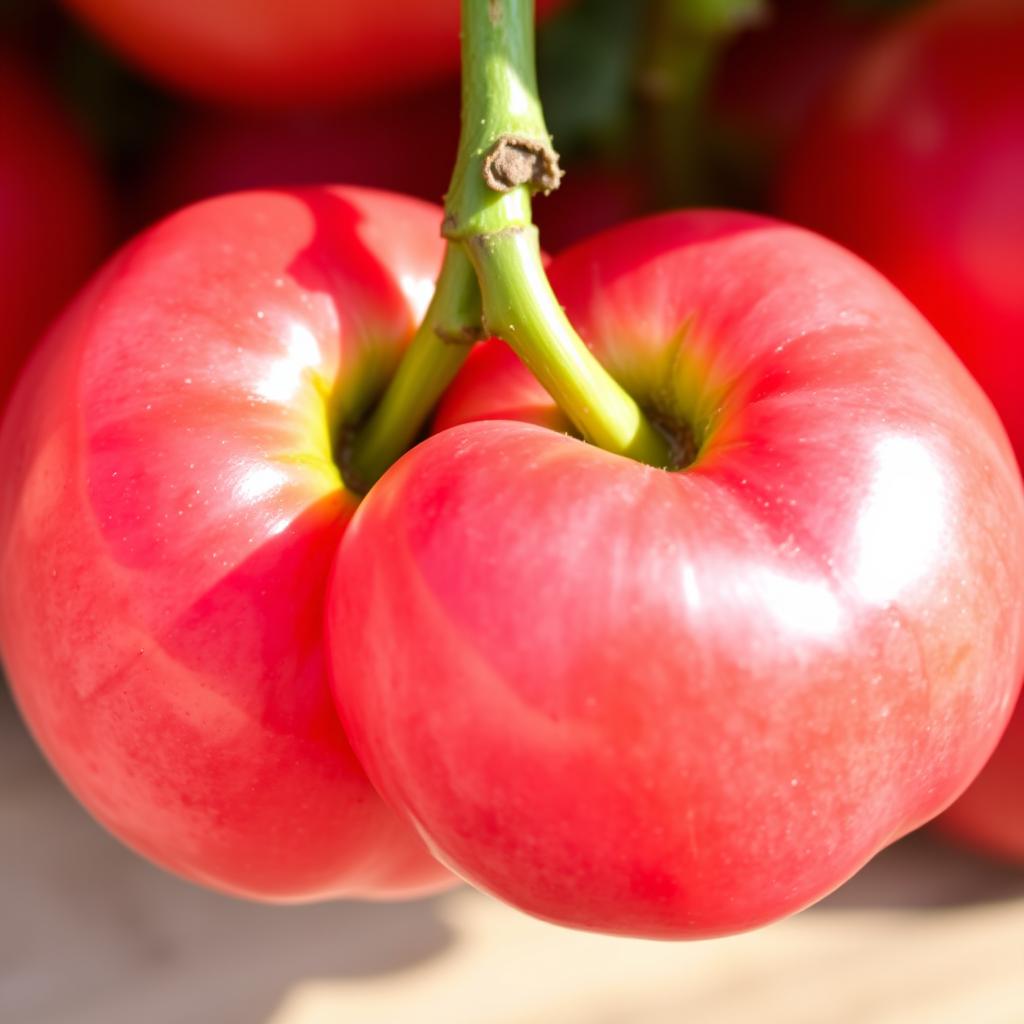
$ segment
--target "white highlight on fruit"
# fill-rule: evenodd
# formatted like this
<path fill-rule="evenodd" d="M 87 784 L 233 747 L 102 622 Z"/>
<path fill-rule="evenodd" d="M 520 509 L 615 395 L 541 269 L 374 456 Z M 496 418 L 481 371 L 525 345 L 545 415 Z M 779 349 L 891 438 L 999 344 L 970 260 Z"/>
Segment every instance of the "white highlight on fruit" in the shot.
<path fill-rule="evenodd" d="M 875 451 L 876 469 L 865 508 L 857 524 L 855 583 L 861 594 L 870 602 L 883 605 L 893 601 L 927 571 L 940 546 L 947 499 L 942 474 L 928 448 L 913 438 L 890 438 L 881 442 Z"/>
<path fill-rule="evenodd" d="M 239 501 L 246 503 L 253 503 L 272 494 L 281 489 L 287 479 L 286 475 L 279 470 L 267 465 L 256 465 L 244 472 L 234 487 L 234 491 Z"/>
<path fill-rule="evenodd" d="M 682 574 L 682 579 L 684 596 L 687 604 L 691 611 L 701 608 L 702 602 L 702 598 L 694 569 L 691 564 L 688 563 L 683 565 Z"/>
<path fill-rule="evenodd" d="M 399 275 L 399 284 L 412 309 L 416 322 L 421 321 L 433 296 L 435 283 L 432 278 L 405 273 Z"/>
<path fill-rule="evenodd" d="M 312 368 L 319 367 L 322 362 L 320 347 L 314 334 L 308 327 L 296 322 L 292 322 L 289 327 L 286 343 L 289 358 L 295 363 L 305 368 Z"/>
<path fill-rule="evenodd" d="M 826 583 L 812 580 L 802 580 L 778 571 L 764 568 L 755 571 L 751 582 L 763 600 L 763 606 L 787 633 L 824 640 L 835 635 L 842 625 L 843 615 L 842 607 Z"/>
<path fill-rule="evenodd" d="M 259 397 L 274 403 L 287 403 L 293 400 L 300 390 L 307 372 L 320 366 L 322 361 L 320 349 L 314 334 L 304 325 L 292 322 L 288 328 L 285 340 L 286 357 L 272 362 L 268 372 L 256 385 L 255 392 Z"/>

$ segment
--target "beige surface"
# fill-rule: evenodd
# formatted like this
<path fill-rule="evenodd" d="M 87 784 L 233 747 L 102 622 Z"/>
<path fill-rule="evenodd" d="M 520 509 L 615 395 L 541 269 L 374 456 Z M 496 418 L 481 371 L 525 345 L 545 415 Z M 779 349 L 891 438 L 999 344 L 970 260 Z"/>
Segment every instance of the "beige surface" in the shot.
<path fill-rule="evenodd" d="M 886 852 L 834 897 L 796 918 L 753 934 L 703 944 L 657 944 L 578 934 L 543 925 L 467 890 L 414 905 L 374 906 L 343 904 L 296 909 L 264 908 L 220 898 L 168 877 L 121 848 L 90 820 L 55 782 L 4 702 L 0 712 L 0 1023 L 21 1024 L 443 1024 L 921 1024 L 1024 1024 L 1024 877 L 918 839 Z"/>

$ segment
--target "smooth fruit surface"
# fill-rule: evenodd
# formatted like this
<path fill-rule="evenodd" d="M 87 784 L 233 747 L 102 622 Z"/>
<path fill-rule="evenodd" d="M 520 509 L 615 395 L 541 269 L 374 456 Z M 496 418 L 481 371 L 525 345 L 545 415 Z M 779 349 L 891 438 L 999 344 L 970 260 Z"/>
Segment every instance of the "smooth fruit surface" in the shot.
<path fill-rule="evenodd" d="M 848 244 L 888 275 L 938 327 L 991 397 L 1006 426 L 1019 458 L 1024 460 L 1024 61 L 1024 5 L 1017 0 L 949 0 L 923 9 L 885 35 L 858 58 L 832 98 L 807 129 L 782 184 L 781 206 L 786 213 Z M 978 781 L 942 821 L 950 832 L 987 850 L 1024 863 L 1024 707 L 1020 707 L 1005 741 Z"/>
<path fill-rule="evenodd" d="M 356 498 L 343 488 L 333 457 L 333 439 L 373 400 L 424 310 L 440 260 L 439 209 L 417 201 L 370 191 L 322 189 L 225 197 L 184 210 L 139 237 L 107 264 L 52 332 L 15 393 L 0 439 L 0 646 L 15 696 L 36 738 L 76 796 L 114 833 L 159 863 L 191 879 L 238 894 L 280 900 L 407 894 L 441 884 L 448 876 L 374 792 L 350 749 L 331 702 L 323 656 L 322 610 L 328 570 Z"/>
<path fill-rule="evenodd" d="M 29 69 L 9 55 L 0 53 L 0 226 L 0 324 L 4 325 L 0 348 L 0 404 L 6 395 L 26 354 L 61 307 L 101 258 L 108 229 L 107 197 L 98 166 L 72 123 Z"/>
<path fill-rule="evenodd" d="M 835 888 L 883 846 L 941 811 L 981 768 L 1009 715 L 1024 666 L 1024 496 L 1011 448 L 987 400 L 932 328 L 885 280 L 849 253 L 806 231 L 753 217 L 712 212 L 665 215 L 610 231 L 555 258 L 550 278 L 574 325 L 618 380 L 661 421 L 691 428 L 698 452 L 688 468 L 672 473 L 619 458 L 537 424 L 545 401 L 514 357 L 497 348 L 470 363 L 476 386 L 457 389 L 441 411 L 442 421 L 523 413 L 530 424 L 497 419 L 449 427 L 403 457 L 361 503 L 339 547 L 326 608 L 335 697 L 355 749 L 381 791 L 412 818 L 440 858 L 471 882 L 526 911 L 560 924 L 636 935 L 696 938 L 749 928 L 800 909 Z"/>
<path fill-rule="evenodd" d="M 955 0 L 926 6 L 869 46 L 852 64 L 832 96 L 812 120 L 792 154 L 781 184 L 780 207 L 783 214 L 839 240 L 880 269 L 922 310 L 962 358 L 996 406 L 1020 455 L 1024 450 L 1024 240 L 1024 7 L 1018 0 Z"/>
<path fill-rule="evenodd" d="M 323 0 L 217 0 L 208 4 L 173 0 L 66 0 L 66 4 L 125 56 L 168 85 L 207 99 L 249 106 L 272 107 L 360 98 L 406 89 L 453 73 L 459 66 L 459 0 L 393 0 L 387 3 L 344 2 L 328 3 Z M 538 0 L 538 14 L 548 13 L 565 0 Z"/>

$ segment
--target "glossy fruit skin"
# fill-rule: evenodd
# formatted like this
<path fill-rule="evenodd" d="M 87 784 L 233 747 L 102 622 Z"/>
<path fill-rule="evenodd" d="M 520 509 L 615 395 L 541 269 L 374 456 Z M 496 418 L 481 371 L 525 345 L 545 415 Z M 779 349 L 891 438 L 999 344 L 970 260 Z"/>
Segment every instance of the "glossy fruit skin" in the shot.
<path fill-rule="evenodd" d="M 448 185 L 457 148 L 459 127 L 459 82 L 450 80 L 435 87 L 418 90 L 416 94 L 338 109 L 261 112 L 211 110 L 191 111 L 171 134 L 154 164 L 154 173 L 145 184 L 141 202 L 148 220 L 203 198 L 247 189 L 340 182 L 395 191 L 440 203 Z"/>
<path fill-rule="evenodd" d="M 402 91 L 457 72 L 459 65 L 459 0 L 391 0 L 387 3 L 326 3 L 322 0 L 219 0 L 215 3 L 174 2 L 170 0 L 64 0 L 67 7 L 81 17 L 118 52 L 167 85 L 204 99 L 234 105 L 268 108 L 359 99 Z M 566 0 L 537 0 L 538 14 L 544 16 Z"/>
<path fill-rule="evenodd" d="M 616 457 L 544 427 L 498 419 L 449 427 L 403 457 L 364 500 L 342 539 L 329 590 L 326 621 L 335 695 L 352 744 L 382 793 L 411 817 L 439 857 L 470 882 L 536 916 L 580 928 L 652 937 L 696 938 L 747 929 L 798 910 L 838 886 L 880 848 L 941 811 L 979 770 L 1009 715 L 1024 665 L 1024 496 L 1012 452 L 989 403 L 930 325 L 874 271 L 833 244 L 799 229 L 735 213 L 670 214 L 621 227 L 555 257 L 549 274 L 571 320 L 602 361 L 644 406 L 693 424 L 702 446 L 691 468 L 674 474 Z M 487 394 L 495 413 L 537 419 L 542 401 L 515 358 L 495 348 L 472 366 L 479 391 L 460 393 L 470 417 L 484 417 Z M 440 410 L 445 424 L 459 421 L 453 398 Z"/>
<path fill-rule="evenodd" d="M 109 228 L 106 189 L 97 163 L 73 124 L 29 68 L 9 54 L 0 52 L 0 215 L 0 322 L 4 326 L 0 347 L 0 408 L 25 357 L 51 319 L 101 259 Z"/>
<path fill-rule="evenodd" d="M 357 499 L 342 486 L 332 455 L 332 434 L 373 399 L 422 313 L 440 262 L 439 208 L 401 197 L 353 188 L 228 196 L 187 209 L 135 239 L 107 264 L 50 334 L 16 391 L 0 439 L 0 647 L 16 699 L 37 740 L 70 788 L 105 826 L 144 855 L 188 878 L 234 894 L 279 901 L 408 895 L 445 884 L 449 876 L 373 791 L 347 742 L 332 705 L 323 661 L 322 609 L 330 561 Z"/>
<path fill-rule="evenodd" d="M 782 183 L 781 208 L 785 213 L 827 233 L 855 249 L 888 275 L 938 327 L 991 397 L 1006 426 L 1019 460 L 1024 460 L 1024 177 L 1024 7 L 1016 0 L 959 0 L 922 8 L 866 50 L 850 69 L 834 97 L 807 129 Z M 1024 710 L 1021 706 L 1002 746 L 979 780 L 941 822 L 949 832 L 990 851 L 1024 864 Z"/>
<path fill-rule="evenodd" d="M 871 45 L 853 62 L 833 95 L 808 126 L 792 154 L 780 187 L 779 208 L 783 214 L 839 240 L 880 269 L 920 308 L 955 349 L 994 402 L 1020 455 L 1024 440 L 1024 274 L 1024 88 L 1024 6 L 1017 0 L 959 0 L 924 7 Z"/>

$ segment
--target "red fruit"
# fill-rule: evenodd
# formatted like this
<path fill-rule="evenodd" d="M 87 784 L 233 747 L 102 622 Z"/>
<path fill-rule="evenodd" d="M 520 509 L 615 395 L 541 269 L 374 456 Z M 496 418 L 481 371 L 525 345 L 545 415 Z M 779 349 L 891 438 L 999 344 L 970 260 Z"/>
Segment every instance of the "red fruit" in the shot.
<path fill-rule="evenodd" d="M 847 243 L 888 275 L 938 327 L 991 397 L 1006 426 L 1019 458 L 1024 458 L 1024 63 L 1024 5 L 1017 0 L 956 0 L 922 8 L 862 53 L 794 152 L 781 191 L 782 211 Z M 977 783 L 944 819 L 950 833 L 1024 864 L 1024 792 L 1020 789 L 1024 759 L 1024 709 L 1020 707 L 1004 743 Z"/>
<path fill-rule="evenodd" d="M 1019 703 L 1004 736 L 992 757 L 966 793 L 939 819 L 938 823 L 948 835 L 1004 860 L 1024 864 L 1024 799 L 1021 788 L 1024 777 L 1024 705 Z"/>
<path fill-rule="evenodd" d="M 618 167 L 598 162 L 566 165 L 567 174 L 558 190 L 535 200 L 533 215 L 540 232 L 541 243 L 549 252 L 557 252 L 591 235 L 649 211 L 654 204 L 650 184 L 639 167 Z"/>
<path fill-rule="evenodd" d="M 0 321 L 3 325 L 3 339 L 0 343 L 0 408 L 27 351 L 101 257 L 108 229 L 105 187 L 93 157 L 71 122 L 32 73 L 8 55 L 0 54 L 0 219 Z"/>
<path fill-rule="evenodd" d="M 780 209 L 786 215 L 834 237 L 870 261 L 898 285 L 946 337 L 993 400 L 1020 454 L 1024 440 L 1024 225 L 1024 5 L 1017 0 L 956 0 L 923 8 L 870 46 L 852 65 L 834 95 L 818 113 L 793 152 L 781 184 Z"/>
<path fill-rule="evenodd" d="M 277 900 L 399 895 L 438 886 L 448 878 L 411 831 L 377 798 L 348 744 L 332 705 L 323 662 L 322 611 L 330 562 L 357 500 L 341 483 L 331 444 L 377 395 L 429 300 L 441 257 L 440 210 L 414 200 L 355 189 L 231 196 L 192 207 L 137 238 L 109 262 L 46 340 L 13 398 L 0 440 L 0 646 L 14 693 L 32 730 L 60 775 L 97 818 L 132 847 L 188 878 L 237 894 Z"/>
<path fill-rule="evenodd" d="M 867 34 L 866 21 L 821 0 L 775 0 L 765 12 L 765 18 L 737 36 L 723 54 L 713 81 L 711 104 L 716 117 L 736 138 L 736 144 L 758 159 L 774 161 L 784 146 L 791 144 L 811 109 Z"/>
<path fill-rule="evenodd" d="M 161 214 L 203 198 L 246 189 L 341 182 L 396 191 L 440 202 L 448 185 L 457 148 L 459 127 L 459 91 L 457 83 L 447 83 L 409 96 L 332 111 L 313 110 L 271 113 L 206 112 L 189 117 L 172 137 L 155 163 L 155 174 L 146 186 L 145 205 Z"/>
<path fill-rule="evenodd" d="M 165 0 L 65 0 L 66 6 L 76 12 L 122 54 L 170 86 L 209 100 L 268 108 L 360 98 L 412 88 L 456 71 L 459 65 L 459 0 L 393 0 L 387 3 L 344 2 L 333 3 L 322 0 L 216 0 L 206 3 Z M 552 11 L 566 0 L 537 0 L 540 15 Z"/>
<path fill-rule="evenodd" d="M 1011 450 L 988 401 L 928 324 L 877 274 L 838 247 L 799 229 L 742 215 L 682 212 L 631 224 L 556 256 L 549 273 L 570 318 L 605 365 L 656 418 L 694 433 L 698 453 L 685 471 L 668 472 L 623 459 L 542 427 L 505 421 L 466 424 L 433 436 L 394 465 L 363 501 L 341 542 L 328 596 L 328 645 L 336 698 L 353 745 L 380 790 L 411 817 L 441 859 L 473 884 L 541 918 L 582 928 L 659 937 L 708 936 L 749 928 L 798 910 L 839 885 L 879 849 L 936 814 L 963 789 L 989 755 L 1016 696 L 1024 660 L 1024 495 Z M 542 398 L 532 402 L 511 356 L 477 384 L 505 416 L 526 400 L 533 421 Z M 486 413 L 467 389 L 460 396 L 476 417 Z"/>

